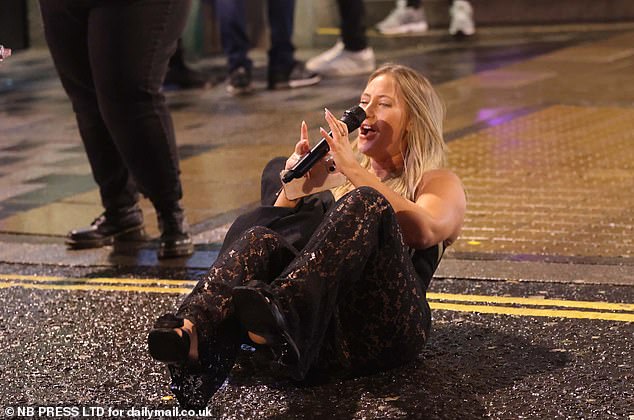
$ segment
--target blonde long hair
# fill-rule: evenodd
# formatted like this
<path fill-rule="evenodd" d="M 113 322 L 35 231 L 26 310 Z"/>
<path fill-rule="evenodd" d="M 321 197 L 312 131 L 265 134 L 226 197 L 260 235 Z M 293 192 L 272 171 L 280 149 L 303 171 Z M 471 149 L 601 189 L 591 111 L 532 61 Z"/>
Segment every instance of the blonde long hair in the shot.
<path fill-rule="evenodd" d="M 446 145 L 443 139 L 443 121 L 445 113 L 445 108 L 440 98 L 427 78 L 409 67 L 392 63 L 388 63 L 383 65 L 370 75 L 368 83 L 380 76 L 387 75 L 392 77 L 396 85 L 398 94 L 405 104 L 405 125 L 406 129 L 402 139 L 401 152 L 403 156 L 404 168 L 402 172 L 395 177 L 383 181 L 385 185 L 404 197 L 414 201 L 416 197 L 417 189 L 425 172 L 434 169 L 443 167 L 446 162 Z M 349 182 L 332 190 L 336 200 L 356 187 Z M 362 167 L 370 170 L 370 158 L 358 152 L 356 139 L 352 144 Z"/>

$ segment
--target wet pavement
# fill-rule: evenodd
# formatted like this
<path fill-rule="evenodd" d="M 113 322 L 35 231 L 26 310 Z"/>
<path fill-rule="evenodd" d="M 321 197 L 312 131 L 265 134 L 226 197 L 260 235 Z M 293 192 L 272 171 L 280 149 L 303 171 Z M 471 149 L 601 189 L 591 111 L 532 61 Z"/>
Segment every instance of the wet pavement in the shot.
<path fill-rule="evenodd" d="M 634 193 L 634 48 L 634 24 L 579 28 L 549 27 L 541 31 L 485 30 L 475 38 L 460 42 L 441 36 L 375 39 L 378 59 L 411 65 L 430 77 L 447 103 L 446 137 L 449 142 L 451 166 L 462 178 L 470 198 L 464 234 L 445 257 L 429 290 L 434 319 L 431 341 L 415 363 L 380 375 L 297 385 L 256 373 L 245 350 L 230 378 L 209 404 L 211 418 L 553 418 L 634 419 Z M 165 370 L 146 355 L 145 336 L 155 317 L 173 309 L 215 258 L 227 227 L 238 214 L 258 202 L 260 170 L 269 158 L 292 151 L 300 121 L 305 118 L 315 138 L 324 106 L 339 112 L 355 103 L 366 77 L 324 80 L 320 86 L 296 91 L 268 92 L 264 91 L 264 53 L 255 50 L 257 93 L 247 98 L 228 98 L 222 84 L 207 90 L 167 92 L 175 123 L 181 156 L 186 208 L 196 242 L 196 255 L 186 260 L 157 262 L 155 241 L 134 249 L 67 251 L 62 236 L 78 224 L 87 224 L 102 210 L 69 106 L 44 50 L 21 51 L 0 65 L 0 300 L 0 375 L 4 389 L 0 395 L 0 417 L 8 407 L 98 407 L 106 409 L 169 408 L 177 406 L 169 396 Z M 213 57 L 196 64 L 216 77 L 224 72 L 222 57 Z M 158 234 L 152 208 L 143 203 L 150 236 Z M 317 51 L 298 51 L 302 59 Z"/>

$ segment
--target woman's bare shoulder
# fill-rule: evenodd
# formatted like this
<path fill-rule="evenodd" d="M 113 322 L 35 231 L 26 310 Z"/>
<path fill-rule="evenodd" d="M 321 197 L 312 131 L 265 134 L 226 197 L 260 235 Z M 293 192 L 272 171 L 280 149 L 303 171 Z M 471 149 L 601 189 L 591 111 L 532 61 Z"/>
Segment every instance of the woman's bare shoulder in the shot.
<path fill-rule="evenodd" d="M 436 178 L 439 177 L 460 181 L 458 175 L 450 169 L 446 168 L 440 168 L 434 169 L 429 170 L 424 173 L 422 178 L 423 180 Z"/>
<path fill-rule="evenodd" d="M 438 185 L 446 186 L 450 185 L 454 185 L 462 190 L 464 188 L 460 179 L 456 173 L 449 169 L 443 168 L 433 169 L 425 172 L 422 177 L 418 189 L 418 194 L 421 194 L 426 191 L 426 187 L 432 187 Z"/>
<path fill-rule="evenodd" d="M 435 216 L 437 220 L 442 220 L 443 225 L 446 227 L 445 234 L 447 235 L 442 238 L 444 244 L 448 246 L 457 239 L 461 230 L 464 220 L 466 209 L 466 194 L 462 183 L 459 177 L 452 171 L 448 169 L 435 169 L 425 172 L 422 178 L 416 203 L 425 208 Z"/>

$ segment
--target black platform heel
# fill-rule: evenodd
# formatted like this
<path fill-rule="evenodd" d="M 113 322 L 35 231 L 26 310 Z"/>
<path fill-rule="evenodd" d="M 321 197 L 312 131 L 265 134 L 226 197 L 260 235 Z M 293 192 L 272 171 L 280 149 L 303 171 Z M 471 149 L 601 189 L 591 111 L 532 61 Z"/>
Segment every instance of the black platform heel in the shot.
<path fill-rule="evenodd" d="M 157 319 L 153 327 L 148 336 L 148 347 L 150 355 L 157 360 L 166 363 L 179 363 L 187 361 L 191 342 L 189 335 L 184 329 L 181 336 L 174 329 L 182 328 L 184 324 L 184 320 L 175 316 L 174 314 L 165 314 Z"/>
<path fill-rule="evenodd" d="M 226 321 L 217 330 L 213 338 L 208 338 L 198 335 L 198 344 L 199 356 L 198 360 L 189 360 L 190 337 L 183 329 L 183 335 L 179 336 L 174 328 L 182 328 L 184 320 L 172 314 L 166 314 L 158 318 L 148 336 L 148 345 L 151 356 L 157 360 L 166 363 L 171 379 L 170 389 L 183 409 L 193 410 L 204 409 L 211 398 L 226 380 L 234 364 L 239 347 L 239 326 L 237 322 Z"/>
<path fill-rule="evenodd" d="M 280 371 L 295 380 L 300 381 L 304 379 L 305 374 L 301 372 L 301 357 L 299 349 L 291 335 L 287 322 L 274 296 L 266 284 L 258 281 L 251 281 L 245 286 L 235 287 L 232 292 L 233 302 L 238 318 L 244 329 L 260 336 L 266 340 L 266 345 L 270 347 L 272 354 L 271 370 Z"/>

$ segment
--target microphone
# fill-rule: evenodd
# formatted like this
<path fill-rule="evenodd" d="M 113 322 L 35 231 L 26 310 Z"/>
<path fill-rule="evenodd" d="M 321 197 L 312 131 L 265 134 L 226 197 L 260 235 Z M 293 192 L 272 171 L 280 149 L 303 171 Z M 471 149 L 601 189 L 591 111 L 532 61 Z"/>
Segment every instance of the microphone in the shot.
<path fill-rule="evenodd" d="M 302 159 L 283 175 L 282 182 L 287 183 L 296 178 L 300 178 L 306 174 L 311 168 L 329 152 L 330 148 L 325 138 L 322 138 Z M 345 111 L 341 119 L 346 125 L 349 133 L 350 133 L 357 129 L 362 123 L 366 116 L 364 109 L 357 105 Z M 330 131 L 328 135 L 332 135 L 332 131 Z"/>

